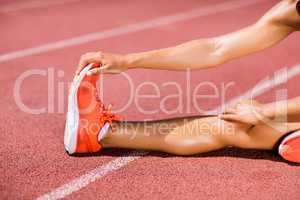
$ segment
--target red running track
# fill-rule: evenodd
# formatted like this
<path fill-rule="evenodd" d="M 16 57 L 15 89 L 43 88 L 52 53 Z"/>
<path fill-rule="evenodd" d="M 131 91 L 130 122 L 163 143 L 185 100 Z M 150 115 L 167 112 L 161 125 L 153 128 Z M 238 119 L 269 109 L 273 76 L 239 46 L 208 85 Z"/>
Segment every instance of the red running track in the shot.
<path fill-rule="evenodd" d="M 164 47 L 201 37 L 213 36 L 236 30 L 252 23 L 277 1 L 260 1 L 239 9 L 231 9 L 126 34 L 122 34 L 77 45 L 8 60 L 1 62 L 0 87 L 0 124 L 1 135 L 0 193 L 1 199 L 32 199 L 48 193 L 98 167 L 106 164 L 124 155 L 127 151 L 115 149 L 88 157 L 69 157 L 63 150 L 63 136 L 66 107 L 58 103 L 59 84 L 64 84 L 62 98 L 66 104 L 67 84 L 72 78 L 79 56 L 86 51 L 98 50 L 125 53 Z M 111 172 L 66 197 L 72 199 L 103 198 L 120 199 L 159 199 L 163 198 L 180 199 L 197 199 L 201 198 L 212 199 L 295 199 L 300 196 L 300 178 L 298 166 L 285 162 L 277 156 L 265 151 L 248 151 L 236 149 L 228 149 L 220 151 L 192 157 L 180 157 L 151 152 L 117 170 Z M 1 1 L 0 6 L 1 41 L 0 50 L 0 57 L 6 54 L 87 34 L 112 29 L 161 17 L 189 11 L 196 8 L 210 8 L 228 1 L 215 0 L 203 1 L 190 0 L 186 1 L 141 1 L 77 1 L 67 0 L 63 3 L 47 5 L 50 0 L 41 5 L 36 5 L 33 0 L 23 6 L 17 6 L 22 1 Z M 189 91 L 194 91 L 198 84 L 204 81 L 210 81 L 220 90 L 222 84 L 235 83 L 228 91 L 225 100 L 227 101 L 245 92 L 267 76 L 273 77 L 275 72 L 285 67 L 289 69 L 299 64 L 299 34 L 295 33 L 275 47 L 258 54 L 228 63 L 217 69 L 191 72 L 188 91 L 186 72 L 176 72 L 133 70 L 127 73 L 132 80 L 134 90 L 130 89 L 126 80 L 122 75 L 104 76 L 104 102 L 112 102 L 118 109 L 126 104 L 131 92 L 136 92 L 138 86 L 147 81 L 159 85 L 160 97 L 131 103 L 121 113 L 130 119 L 163 118 L 169 115 L 160 110 L 150 115 L 141 114 L 138 104 L 144 110 L 154 110 L 159 102 L 168 95 L 176 92 L 173 87 L 164 86 L 169 81 L 176 81 L 183 89 L 182 109 L 171 116 L 181 116 L 197 114 L 197 109 L 189 97 Z M 47 76 L 35 75 L 28 78 L 23 82 L 20 95 L 23 103 L 32 108 L 46 107 L 48 112 L 36 115 L 24 112 L 16 103 L 13 90 L 22 73 L 32 69 L 37 69 L 41 72 L 51 74 L 53 69 L 53 87 L 49 87 Z M 265 101 L 274 100 L 276 92 L 280 89 L 287 89 L 289 98 L 299 95 L 298 83 L 300 79 L 297 75 L 285 83 L 259 96 L 258 99 Z M 221 99 L 197 99 L 196 104 L 204 110 L 210 110 L 220 105 Z M 177 99 L 166 100 L 167 109 L 174 109 L 179 103 Z M 48 102 L 48 89 L 54 91 L 54 104 L 47 108 Z M 151 87 L 142 87 L 140 94 L 154 94 L 155 90 Z M 203 87 L 196 94 L 211 94 L 211 87 Z"/>

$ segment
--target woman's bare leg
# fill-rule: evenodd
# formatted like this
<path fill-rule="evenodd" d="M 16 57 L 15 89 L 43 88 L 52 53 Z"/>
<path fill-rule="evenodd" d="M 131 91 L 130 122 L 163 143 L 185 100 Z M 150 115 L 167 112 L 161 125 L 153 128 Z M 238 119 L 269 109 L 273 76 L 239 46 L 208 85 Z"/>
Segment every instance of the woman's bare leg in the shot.
<path fill-rule="evenodd" d="M 117 123 L 113 124 L 113 129 L 101 142 L 104 148 L 111 147 L 135 149 L 154 150 L 166 152 L 181 155 L 188 155 L 211 151 L 226 147 L 231 144 L 231 143 L 248 139 L 247 132 L 250 127 L 248 125 L 244 125 L 222 121 L 215 117 L 209 117 L 205 118 L 194 118 L 184 119 L 166 120 L 154 122 L 122 123 Z"/>
<path fill-rule="evenodd" d="M 247 136 L 248 134 L 249 140 L 244 143 L 242 143 L 246 141 L 241 141 L 240 143 L 236 143 L 235 146 L 242 148 L 258 149 L 265 150 L 272 150 L 280 138 L 290 132 L 300 129 L 300 122 L 270 122 L 266 124 L 257 125 L 248 131 Z"/>
<path fill-rule="evenodd" d="M 112 147 L 134 149 L 153 150 L 171 153 L 178 155 L 191 155 L 220 149 L 231 146 L 248 149 L 260 149 L 271 150 L 279 139 L 281 137 L 286 133 L 300 128 L 300 123 L 275 123 L 266 125 L 266 124 L 253 127 L 236 123 L 227 122 L 219 119 L 216 117 L 209 117 L 205 118 L 193 118 L 185 119 L 165 120 L 153 122 L 143 122 L 113 123 L 113 129 L 101 142 L 104 148 Z"/>

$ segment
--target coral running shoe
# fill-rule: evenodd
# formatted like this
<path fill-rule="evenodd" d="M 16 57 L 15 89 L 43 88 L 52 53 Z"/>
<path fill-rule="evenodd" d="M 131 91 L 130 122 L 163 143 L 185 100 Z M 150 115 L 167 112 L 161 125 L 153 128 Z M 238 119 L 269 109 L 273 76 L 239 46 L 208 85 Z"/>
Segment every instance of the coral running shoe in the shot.
<path fill-rule="evenodd" d="M 300 130 L 295 132 L 294 132 L 289 135 L 283 140 L 279 146 L 279 153 L 284 159 L 289 161 L 294 162 L 300 163 Z"/>
<path fill-rule="evenodd" d="M 102 138 L 104 138 L 108 131 L 110 126 L 113 121 L 118 121 L 118 117 L 110 112 L 110 108 L 106 108 L 103 104 L 98 98 L 96 84 L 98 80 L 100 75 L 87 76 L 86 73 L 97 65 L 90 64 L 83 69 L 78 76 L 75 76 L 71 85 L 68 98 L 68 109 L 65 129 L 64 138 L 64 145 L 66 150 L 69 154 L 80 153 L 91 153 L 100 151 L 103 148 L 99 142 Z"/>

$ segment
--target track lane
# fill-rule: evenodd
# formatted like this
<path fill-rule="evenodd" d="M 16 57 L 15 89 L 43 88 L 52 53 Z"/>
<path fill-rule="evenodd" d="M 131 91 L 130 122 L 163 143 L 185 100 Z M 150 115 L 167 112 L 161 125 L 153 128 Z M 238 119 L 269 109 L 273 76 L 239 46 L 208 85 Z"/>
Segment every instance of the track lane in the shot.
<path fill-rule="evenodd" d="M 249 151 L 234 149 L 228 149 L 192 157 L 180 157 L 157 153 L 151 153 L 124 168 L 110 174 L 99 181 L 92 184 L 88 187 L 67 197 L 66 199 L 104 198 L 115 199 L 125 198 L 126 199 L 197 199 L 201 198 L 210 199 L 251 199 L 255 198 L 260 199 L 276 199 L 297 198 L 299 195 L 299 175 L 297 167 L 288 165 L 269 152 L 261 151 Z"/>
<path fill-rule="evenodd" d="M 171 7 L 166 0 L 159 3 L 153 3 L 146 1 L 130 0 L 118 1 L 118 3 L 112 2 L 108 2 L 104 3 L 96 0 L 90 0 L 88 1 L 80 1 L 69 4 L 61 5 L 56 5 L 35 9 L 25 10 L 9 13 L 0 13 L 0 21 L 2 28 L 0 34 L 2 40 L 0 48 L 0 54 L 1 54 L 42 45 L 46 43 L 54 42 L 72 37 L 79 36 L 91 33 L 131 24 L 176 13 L 190 10 L 196 7 L 198 7 L 221 3 L 223 2 L 219 0 L 202 1 L 198 2 L 193 0 L 188 3 L 178 0 L 172 1 Z"/>
<path fill-rule="evenodd" d="M 216 15 L 211 19 L 205 21 L 201 19 L 193 21 L 189 23 L 180 23 L 175 26 L 169 26 L 122 37 L 97 42 L 93 44 L 88 44 L 75 48 L 71 48 L 45 54 L 22 59 L 6 63 L 5 65 L 9 73 L 0 75 L 1 84 L 6 91 L 2 90 L 5 101 L 0 107 L 3 112 L 2 123 L 6 125 L 2 129 L 5 133 L 2 141 L 5 145 L 0 149 L 2 158 L 6 160 L 1 167 L 5 176 L 3 179 L 8 181 L 10 187 L 6 186 L 2 186 L 11 192 L 27 184 L 19 193 L 13 195 L 22 195 L 29 198 L 48 191 L 49 189 L 60 185 L 66 180 L 72 179 L 99 165 L 99 162 L 105 163 L 116 157 L 113 156 L 104 157 L 98 158 L 87 158 L 75 159 L 67 157 L 62 151 L 62 139 L 64 114 L 52 114 L 40 116 L 30 116 L 21 112 L 12 101 L 12 95 L 11 90 L 15 80 L 21 72 L 27 69 L 34 68 L 44 69 L 53 66 L 57 69 L 61 68 L 65 69 L 65 76 L 61 79 L 57 79 L 55 83 L 61 80 L 70 80 L 72 76 L 75 63 L 72 58 L 76 57 L 88 49 L 98 49 L 100 45 L 111 51 L 125 52 L 150 48 L 155 48 L 175 44 L 179 41 L 187 40 L 201 36 L 218 34 L 237 29 L 254 20 L 258 16 L 253 16 L 254 14 L 258 15 L 270 5 L 268 3 L 257 9 L 252 8 L 253 13 L 248 13 L 247 19 L 237 19 L 236 15 L 241 16 L 245 16 L 245 12 L 241 11 Z M 296 52 L 297 48 L 297 37 L 293 36 L 280 45 L 267 52 L 263 55 L 256 55 L 245 60 L 241 60 L 228 64 L 226 73 L 222 68 L 208 72 L 196 72 L 192 75 L 194 87 L 201 80 L 208 78 L 217 83 L 221 80 L 228 81 L 232 79 L 228 74 L 232 74 L 238 65 L 243 70 L 249 69 L 249 64 L 256 60 L 256 66 L 251 70 L 261 69 L 261 66 L 271 66 L 275 69 L 282 67 L 281 64 L 289 64 L 289 66 L 297 61 L 294 55 L 289 55 L 289 60 L 280 60 L 282 53 L 285 54 L 287 48 Z M 28 81 L 24 87 L 24 100 L 31 105 L 36 107 L 44 106 L 47 101 L 45 97 L 46 93 L 45 89 L 47 85 L 44 79 L 35 78 Z M 142 75 L 144 71 L 134 71 L 129 73 L 134 79 L 136 85 L 145 79 L 152 80 L 158 83 L 164 83 L 158 75 L 162 72 L 150 72 L 142 79 L 136 78 Z M 254 81 L 248 75 L 244 86 L 238 85 L 229 97 L 232 97 L 239 93 L 248 86 L 260 77 L 262 77 L 270 72 L 270 67 L 266 67 Z M 204 27 L 211 23 L 220 23 L 220 19 L 225 19 L 224 24 L 228 19 L 235 20 L 227 26 L 213 27 L 209 30 L 200 30 L 192 24 L 196 22 L 200 24 Z M 167 72 L 165 77 L 167 80 L 178 79 L 182 85 L 185 81 L 181 73 Z M 129 117 L 137 118 L 142 116 L 133 107 L 126 111 L 129 113 Z M 191 30 L 187 33 L 175 35 L 171 38 L 166 34 L 173 34 L 175 28 L 187 30 Z M 152 38 L 161 42 L 160 44 L 145 40 L 145 35 L 151 36 L 156 35 Z M 120 80 L 120 77 L 110 77 L 111 79 L 106 78 L 106 85 L 111 83 L 116 80 Z M 74 167 L 74 163 L 82 163 L 69 173 L 68 167 Z M 43 172 L 46 167 L 54 164 L 52 170 Z M 113 97 L 115 93 L 107 93 L 106 98 L 108 99 Z M 144 41 L 133 47 L 133 41 Z M 210 75 L 222 74 L 226 79 Z M 157 113 L 154 117 L 162 117 L 161 113 Z M 9 177 L 15 177 L 19 178 L 10 181 Z M 269 61 L 273 54 L 276 59 Z M 217 104 L 219 102 L 213 102 L 209 107 Z M 31 167 L 32 161 L 38 164 Z M 40 139 L 36 141 L 31 140 L 36 137 Z M 143 92 L 153 92 L 148 89 Z M 65 56 L 65 52 L 68 52 L 68 57 Z M 156 79 L 150 79 L 153 77 L 159 77 Z M 243 71 L 243 76 L 247 73 Z M 163 95 L 168 95 L 165 91 Z M 33 122 L 28 125 L 28 121 Z M 38 148 L 41 152 L 36 152 Z M 60 173 L 65 170 L 65 174 Z M 15 116 L 10 114 L 14 112 Z M 161 35 L 165 35 L 163 39 Z M 9 127 L 16 127 L 12 129 Z M 18 158 L 17 162 L 14 161 Z"/>
<path fill-rule="evenodd" d="M 120 154 L 122 157 L 114 160 L 102 166 L 97 167 L 96 169 L 83 176 L 79 177 L 68 183 L 44 195 L 37 198 L 41 200 L 50 199 L 56 199 L 60 198 L 65 197 L 71 194 L 70 198 L 78 198 L 78 194 L 80 194 L 79 197 L 84 197 L 88 196 L 96 192 L 95 191 L 91 191 L 90 187 L 85 187 L 89 184 L 95 184 L 97 180 L 105 178 L 104 176 L 109 176 L 111 172 L 113 174 L 122 167 L 128 168 L 133 160 L 137 160 L 141 157 L 146 157 L 151 156 L 153 152 L 133 152 L 129 154 L 123 154 L 121 149 Z M 280 85 L 283 81 L 287 81 L 296 77 L 300 75 L 300 65 L 297 65 L 288 70 L 287 74 L 282 69 L 280 72 L 276 72 L 276 76 L 269 79 L 269 78 L 261 82 L 257 86 L 250 89 L 246 92 L 242 94 L 238 97 L 233 99 L 226 103 L 230 104 L 235 102 L 239 99 L 244 98 L 248 98 L 252 95 L 252 92 L 255 92 L 255 95 L 262 95 L 278 85 Z M 150 197 L 150 196 L 154 197 L 158 194 L 152 190 L 149 192 L 147 187 L 147 191 L 140 190 L 139 192 L 132 192 L 132 198 L 137 199 Z M 123 193 L 114 193 L 113 195 L 105 190 L 101 190 L 101 193 L 97 193 L 97 198 L 124 198 Z M 259 151 L 253 151 L 249 153 L 249 151 L 244 150 L 244 152 L 237 157 L 243 158 L 247 158 L 251 159 L 256 158 L 256 154 L 259 154 Z M 282 162 L 282 159 L 274 154 L 271 156 L 273 154 L 267 154 L 259 158 L 262 159 Z M 173 190 L 172 184 L 165 185 L 164 190 L 169 191 Z M 192 195 L 188 194 L 190 196 L 200 196 L 199 191 L 195 191 Z M 161 189 L 160 184 L 154 184 L 152 188 Z M 169 194 L 173 194 L 173 199 L 175 195 L 177 197 L 175 198 L 181 199 L 180 195 L 176 195 L 172 192 Z M 282 196 L 291 196 L 291 194 L 285 192 Z M 114 188 L 115 182 L 112 182 L 110 188 Z M 209 189 L 206 193 L 212 193 L 210 196 L 214 194 Z M 284 184 L 285 188 L 289 188 L 289 184 Z M 226 188 L 222 187 L 221 192 L 228 189 Z M 213 156 L 214 152 L 206 154 Z M 231 149 L 225 149 L 224 152 L 229 152 L 227 151 Z M 194 177 L 189 180 L 194 182 Z M 117 169 L 115 166 L 115 160 L 117 163 Z M 154 153 L 157 155 L 161 155 L 161 153 Z M 204 157 L 202 153 L 199 157 Z M 154 169 L 150 169 L 145 171 L 151 171 Z M 126 193 L 126 197 L 131 194 Z M 175 156 L 169 155 L 171 157 L 179 157 Z M 265 193 L 259 195 L 267 195 Z M 227 196 L 232 198 L 231 196 L 227 194 Z M 219 111 L 219 108 L 214 109 Z M 193 156 L 198 158 L 199 156 Z M 184 186 L 187 184 L 184 182 Z M 159 185 L 159 188 L 155 187 Z M 176 186 L 180 187 L 179 184 Z M 82 190 L 79 192 L 80 189 L 84 189 Z M 184 195 L 187 196 L 186 192 Z M 289 84 L 292 82 L 288 82 Z M 105 154 L 105 150 L 103 153 Z"/>

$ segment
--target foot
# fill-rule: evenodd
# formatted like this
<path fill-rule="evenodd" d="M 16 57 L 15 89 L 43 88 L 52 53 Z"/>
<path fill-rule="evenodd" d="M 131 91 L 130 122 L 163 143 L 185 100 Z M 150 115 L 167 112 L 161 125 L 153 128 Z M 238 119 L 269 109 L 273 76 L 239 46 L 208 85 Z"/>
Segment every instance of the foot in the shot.
<path fill-rule="evenodd" d="M 294 162 L 300 163 L 300 131 L 297 131 L 287 136 L 282 142 L 279 147 L 279 153 L 284 159 L 289 161 Z"/>
<path fill-rule="evenodd" d="M 110 126 L 113 121 L 118 120 L 118 118 L 110 112 L 110 108 L 106 108 L 103 104 L 98 98 L 96 85 L 99 75 L 87 76 L 86 73 L 95 66 L 90 64 L 81 71 L 79 75 L 75 76 L 73 81 L 69 92 L 68 103 L 68 110 L 65 129 L 64 138 L 64 143 L 66 151 L 70 154 L 79 153 L 90 153 L 100 151 L 102 148 L 100 141 L 105 136 L 108 131 Z"/>

